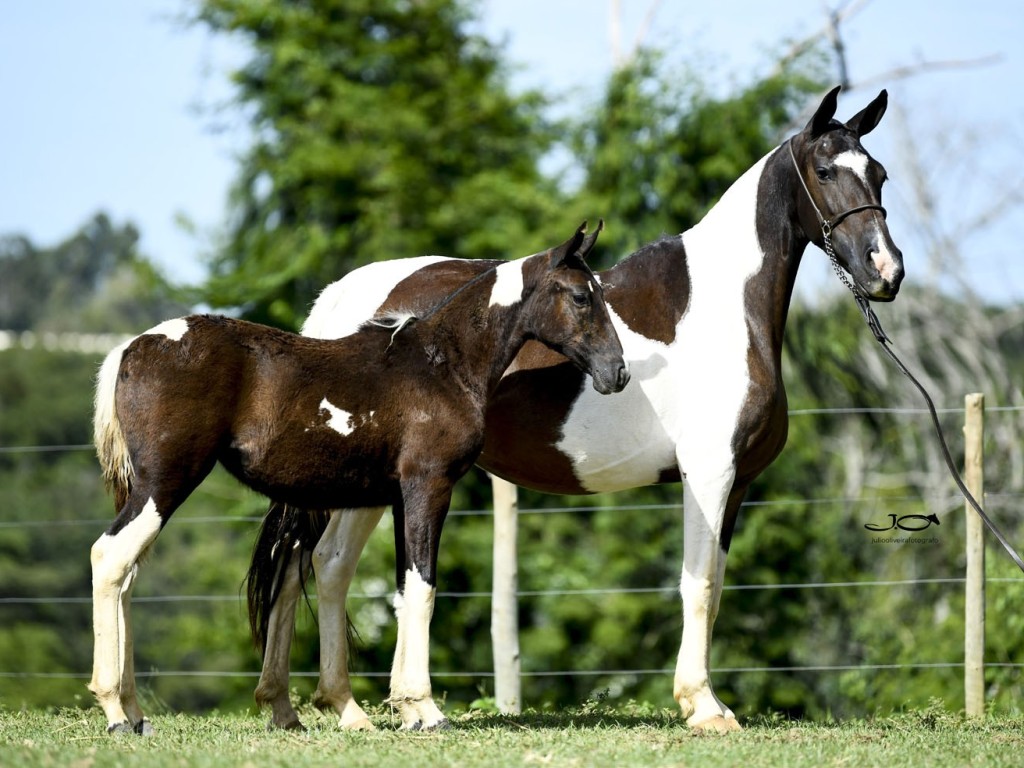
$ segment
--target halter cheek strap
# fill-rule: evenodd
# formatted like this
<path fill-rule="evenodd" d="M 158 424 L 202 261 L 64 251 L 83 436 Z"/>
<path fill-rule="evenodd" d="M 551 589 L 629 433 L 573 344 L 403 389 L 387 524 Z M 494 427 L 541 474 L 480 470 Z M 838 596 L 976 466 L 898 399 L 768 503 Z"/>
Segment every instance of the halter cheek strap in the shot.
<path fill-rule="evenodd" d="M 792 139 L 787 144 L 792 161 L 797 172 L 797 177 L 803 187 L 819 221 L 825 241 L 829 243 L 831 234 L 835 227 L 851 214 L 867 210 L 876 210 L 881 211 L 883 217 L 887 216 L 886 210 L 883 206 L 870 203 L 852 207 L 834 216 L 830 219 L 826 219 L 818 207 L 801 172 L 794 153 Z"/>
<path fill-rule="evenodd" d="M 839 265 L 832 243 L 831 234 L 836 226 L 852 214 L 867 210 L 879 210 L 885 218 L 888 212 L 881 205 L 867 204 L 852 207 L 835 215 L 830 219 L 826 219 L 816 204 L 797 162 L 792 139 L 786 143 L 797 176 L 818 219 L 822 234 L 824 249 L 839 280 L 854 296 L 870 328 L 878 341 L 882 343 L 890 341 L 884 332 L 877 317 L 871 309 L 866 298 L 858 287 L 854 285 L 843 268 Z"/>

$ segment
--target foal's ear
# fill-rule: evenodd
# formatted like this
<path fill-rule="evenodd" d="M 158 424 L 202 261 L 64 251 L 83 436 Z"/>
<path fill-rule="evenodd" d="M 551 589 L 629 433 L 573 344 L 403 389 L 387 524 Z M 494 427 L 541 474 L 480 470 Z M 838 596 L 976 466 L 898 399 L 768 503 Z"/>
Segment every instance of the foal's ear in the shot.
<path fill-rule="evenodd" d="M 587 227 L 587 221 L 584 220 L 571 238 L 550 251 L 550 264 L 551 268 L 555 268 L 564 262 L 570 256 L 576 254 L 584 243 L 586 239 L 585 235 Z"/>
<path fill-rule="evenodd" d="M 884 88 L 871 103 L 848 121 L 846 125 L 860 137 L 866 135 L 878 125 L 887 108 L 887 92 Z"/>
<path fill-rule="evenodd" d="M 829 127 L 837 108 L 837 101 L 841 86 L 837 86 L 827 93 L 813 116 L 806 126 L 804 130 L 810 134 L 810 138 L 814 139 L 822 135 Z"/>
<path fill-rule="evenodd" d="M 599 235 L 604 227 L 604 223 L 603 219 L 599 219 L 598 225 L 593 234 L 588 235 L 584 238 L 582 243 L 575 254 L 582 260 L 586 260 L 597 241 Z"/>

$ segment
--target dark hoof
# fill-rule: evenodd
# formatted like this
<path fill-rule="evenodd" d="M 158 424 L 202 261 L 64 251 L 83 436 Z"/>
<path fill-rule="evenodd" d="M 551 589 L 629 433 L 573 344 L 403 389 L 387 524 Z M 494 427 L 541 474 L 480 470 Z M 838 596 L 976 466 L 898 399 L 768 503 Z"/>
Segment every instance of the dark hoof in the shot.
<path fill-rule="evenodd" d="M 154 730 L 150 722 L 146 719 L 142 719 L 133 726 L 127 721 L 108 725 L 107 730 L 107 734 L 135 734 L 148 737 L 154 735 Z"/>
<path fill-rule="evenodd" d="M 297 719 L 291 720 L 282 724 L 276 723 L 272 718 L 267 724 L 266 730 L 269 732 L 280 730 L 291 731 L 304 732 L 307 730 L 303 724 Z"/>
<path fill-rule="evenodd" d="M 449 721 L 445 718 L 430 727 L 428 730 L 432 732 L 445 731 L 450 730 L 452 726 Z"/>

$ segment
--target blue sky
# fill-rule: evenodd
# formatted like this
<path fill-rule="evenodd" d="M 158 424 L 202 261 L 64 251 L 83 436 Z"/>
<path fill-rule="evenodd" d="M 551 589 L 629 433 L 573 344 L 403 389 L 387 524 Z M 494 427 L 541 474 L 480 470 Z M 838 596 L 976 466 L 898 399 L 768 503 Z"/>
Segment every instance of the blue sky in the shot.
<path fill-rule="evenodd" d="M 225 218 L 228 188 L 248 135 L 238 113 L 214 109 L 231 98 L 227 72 L 245 56 L 240 46 L 174 21 L 187 6 L 180 0 L 35 0 L 6 5 L 0 27 L 0 89 L 6 110 L 0 125 L 0 234 L 21 233 L 44 247 L 69 236 L 96 211 L 105 210 L 119 223 L 131 220 L 142 230 L 142 250 L 181 281 L 202 277 L 202 255 Z M 951 227 L 996 208 L 1021 174 L 1024 65 L 1024 6 L 1009 0 L 952 1 L 871 0 L 844 27 L 853 81 L 865 81 L 914 63 L 999 57 L 987 66 L 939 70 L 907 79 L 887 78 L 840 101 L 840 118 L 849 116 L 885 86 L 892 104 L 903 108 L 939 208 Z M 672 58 L 702 67 L 711 82 L 724 88 L 765 70 L 786 41 L 816 33 L 825 23 L 824 0 L 715 0 L 660 0 L 644 41 L 666 48 Z M 517 66 L 516 83 L 556 92 L 568 108 L 597 93 L 610 68 L 609 0 L 480 0 L 481 27 L 488 36 L 505 42 L 508 58 Z M 1012 204 L 978 235 L 956 240 L 972 285 L 986 297 L 1007 302 L 1024 300 L 1024 261 L 1017 246 L 1024 208 Z M 891 172 L 887 201 L 893 233 L 906 255 L 910 281 L 925 269 L 915 251 L 925 246 L 906 234 L 913 206 L 898 120 L 891 116 L 864 142 Z M 620 0 L 623 45 L 631 47 L 651 0 Z M 824 271 L 806 267 L 798 282 L 814 288 Z M 193 221 L 197 232 L 182 229 L 179 216 Z"/>

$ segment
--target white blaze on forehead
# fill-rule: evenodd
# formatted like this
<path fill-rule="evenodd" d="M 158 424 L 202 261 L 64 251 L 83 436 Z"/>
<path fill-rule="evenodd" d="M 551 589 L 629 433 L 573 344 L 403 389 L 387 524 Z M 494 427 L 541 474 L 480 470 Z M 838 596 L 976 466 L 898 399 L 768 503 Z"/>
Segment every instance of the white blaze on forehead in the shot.
<path fill-rule="evenodd" d="M 355 427 L 353 423 L 352 414 L 331 404 L 325 397 L 320 404 L 320 408 L 329 412 L 330 416 L 327 422 L 327 426 L 344 436 L 348 436 L 353 432 Z"/>
<path fill-rule="evenodd" d="M 177 318 L 175 319 L 167 320 L 148 330 L 143 335 L 163 335 L 172 340 L 179 342 L 188 331 L 188 326 L 187 321 L 183 318 Z"/>
<path fill-rule="evenodd" d="M 868 157 L 865 153 L 851 150 L 839 154 L 834 160 L 835 165 L 848 168 L 854 171 L 860 179 L 866 182 L 867 178 Z"/>
<path fill-rule="evenodd" d="M 496 269 L 496 278 L 490 298 L 489 306 L 509 306 L 521 300 L 524 284 L 523 271 L 526 259 L 519 260 L 501 264 Z"/>

